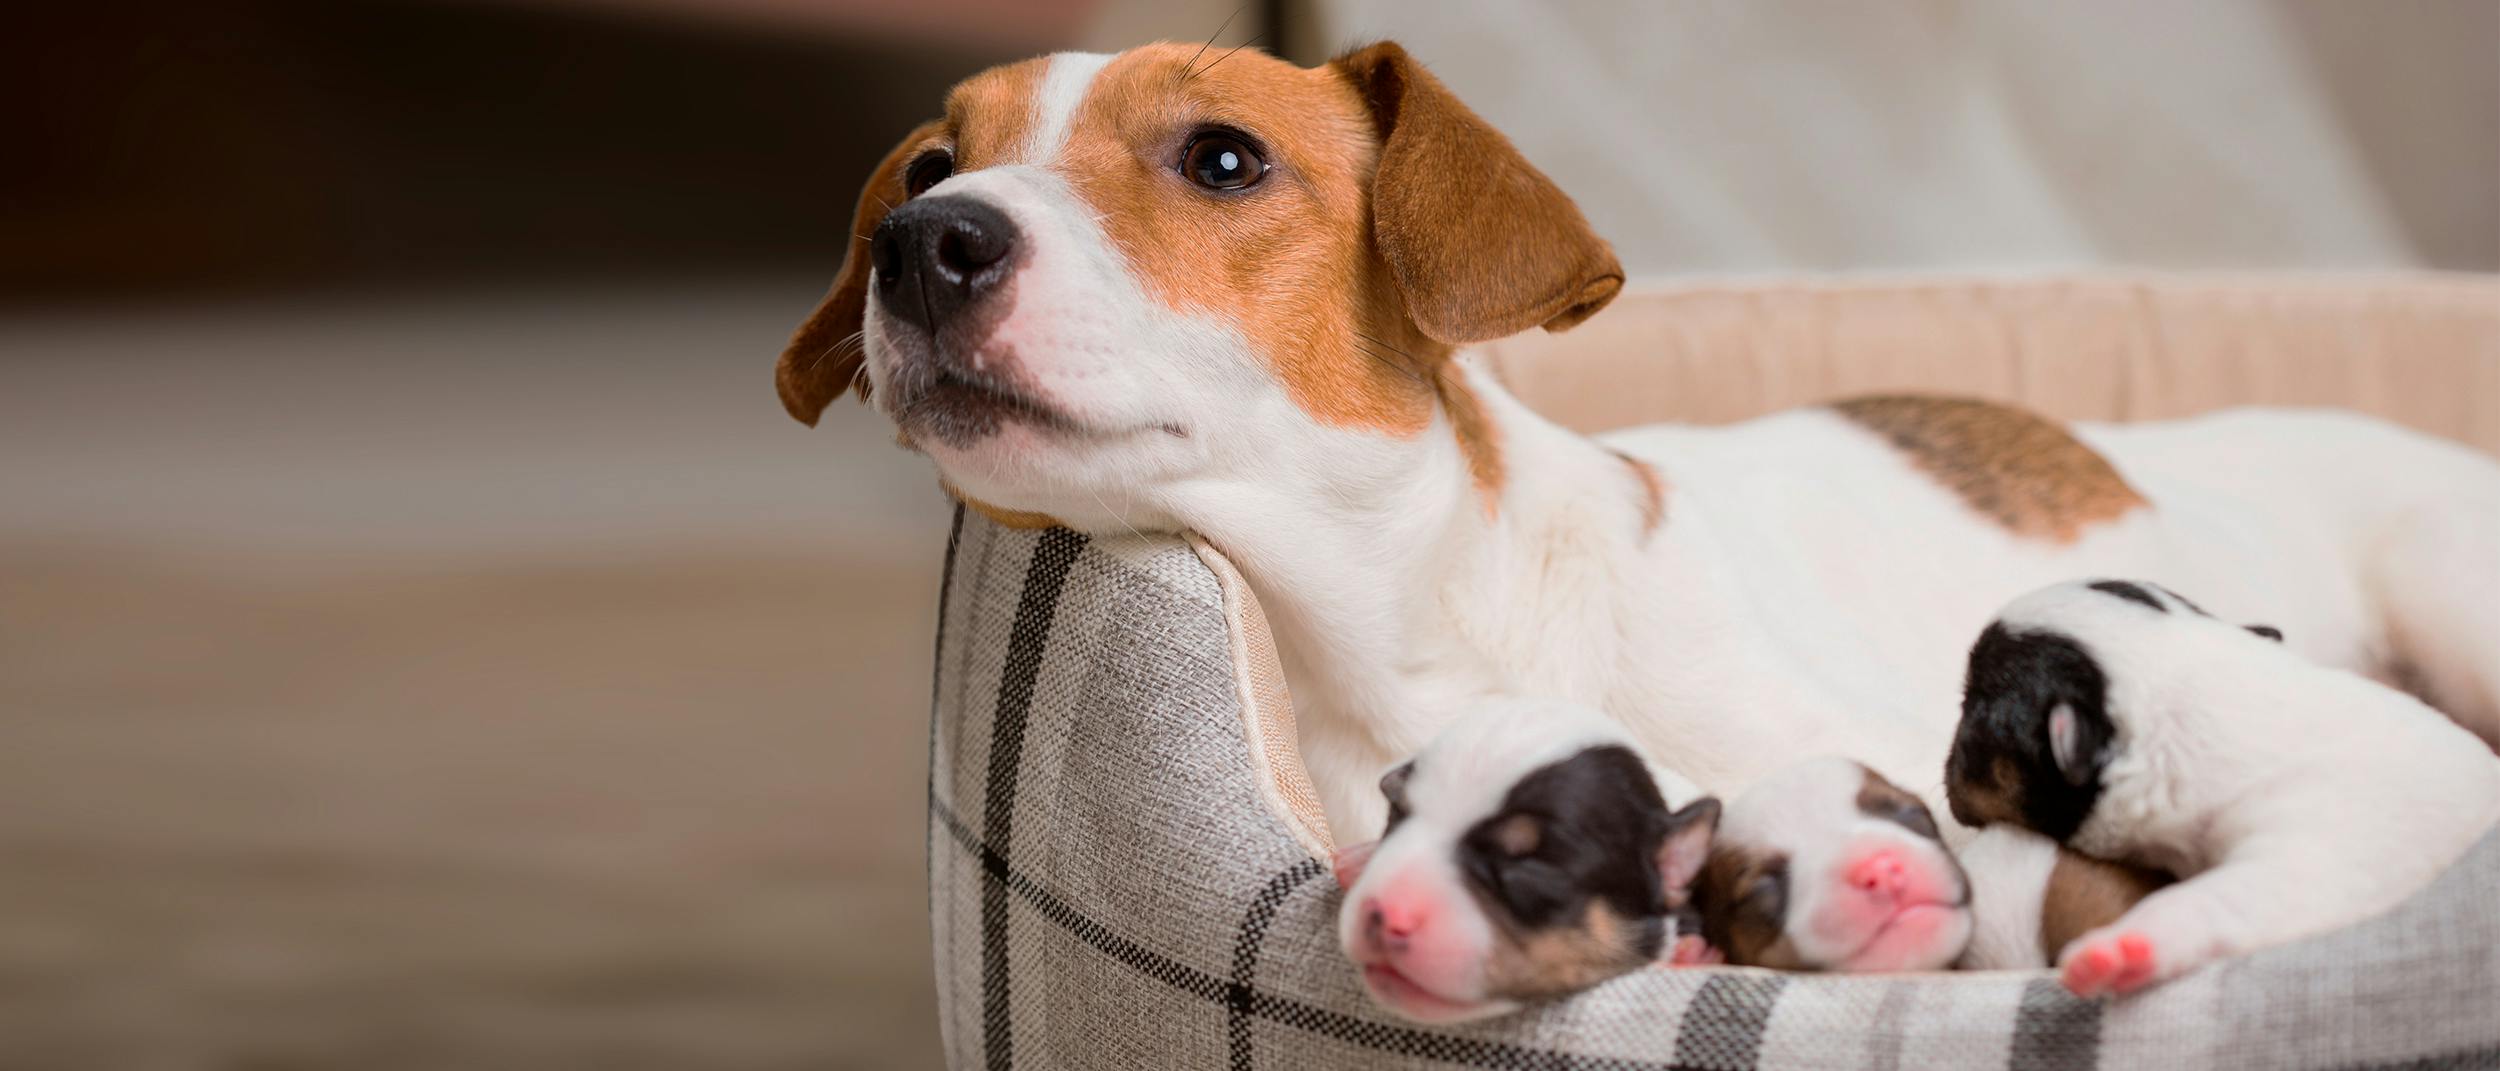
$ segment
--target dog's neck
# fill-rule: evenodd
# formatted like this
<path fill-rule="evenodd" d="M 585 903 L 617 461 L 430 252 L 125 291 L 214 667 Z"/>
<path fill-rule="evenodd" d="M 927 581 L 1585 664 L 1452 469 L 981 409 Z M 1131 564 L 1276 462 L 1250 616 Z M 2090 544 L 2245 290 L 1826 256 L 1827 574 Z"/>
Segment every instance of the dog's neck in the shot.
<path fill-rule="evenodd" d="M 1176 512 L 1243 568 L 1273 625 L 1293 690 L 1305 758 L 1323 785 L 1363 785 L 1390 761 L 1418 750 L 1458 704 L 1487 695 L 1529 693 L 1604 706 L 1620 653 L 1599 638 L 1621 634 L 1605 619 L 1617 614 L 1624 561 L 1643 552 L 1658 514 L 1642 476 L 1626 459 L 1529 411 L 1486 376 L 1461 366 L 1448 370 L 1477 400 L 1487 441 L 1510 476 L 1487 495 L 1472 474 L 1469 455 L 1445 406 L 1427 430 L 1406 440 L 1348 433 L 1344 441 L 1316 444 L 1307 457 L 1280 456 L 1273 463 L 1304 469 L 1198 495 Z M 1329 798 L 1331 821 L 1371 825 L 1368 803 Z"/>

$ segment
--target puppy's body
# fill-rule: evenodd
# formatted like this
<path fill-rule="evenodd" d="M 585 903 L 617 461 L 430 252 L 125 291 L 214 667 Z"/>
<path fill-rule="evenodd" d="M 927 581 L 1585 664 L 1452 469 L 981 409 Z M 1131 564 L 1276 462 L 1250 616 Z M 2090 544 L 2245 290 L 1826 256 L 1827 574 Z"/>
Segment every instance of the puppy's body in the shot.
<path fill-rule="evenodd" d="M 2316 658 L 2370 672 L 2401 660 L 2463 721 L 2500 740 L 2500 467 L 2452 447 L 2352 418 L 2256 412 L 2151 428 L 2063 430 L 2001 407 L 1897 398 L 1788 413 L 1724 429 L 1650 428 L 1591 441 L 1538 418 L 1458 355 L 1465 346 L 1534 328 L 1569 329 L 1613 299 L 1623 271 L 1566 196 L 1399 48 L 1383 43 L 1305 70 L 1252 51 L 1221 60 L 1184 45 L 1043 58 L 977 75 L 885 160 L 860 194 L 850 253 L 825 302 L 794 337 L 777 374 L 785 406 L 807 422 L 855 385 L 958 495 L 1006 523 L 1061 523 L 1092 532 L 1194 529 L 1240 564 L 1270 617 L 1293 689 L 1305 760 L 1341 837 L 1368 836 L 1384 817 L 1371 777 L 1424 744 L 1461 704 L 1490 695 L 1543 695 L 1604 709 L 1651 751 L 1715 791 L 1733 790 L 1800 753 L 1847 752 L 1925 794 L 1950 733 L 1954 654 L 2003 598 L 2066 575 L 2143 574 L 2210 591 L 2218 609 L 2282 620 Z"/>
<path fill-rule="evenodd" d="M 2231 625 L 2156 584 L 2104 581 L 2058 585 L 2014 600 L 1973 647 L 1963 717 L 1947 772 L 1955 814 L 1970 822 L 2007 822 L 2040 830 L 2089 855 L 2153 866 L 2184 878 L 2071 944 L 2060 958 L 2069 986 L 2083 993 L 2122 992 L 2183 973 L 2216 958 L 2298 938 L 2377 913 L 2416 891 L 2500 818 L 2500 762 L 2472 736 L 2414 698 L 2356 675 L 2315 664 L 2279 642 L 2274 629 Z"/>
<path fill-rule="evenodd" d="M 2026 830 L 1993 825 L 1970 836 L 1956 854 L 1972 886 L 1973 924 L 1969 945 L 1955 966 L 1967 969 L 2032 969 L 2056 964 L 2059 953 L 2078 937 L 2113 923 L 2168 880 L 2156 872 L 2088 857 Z"/>

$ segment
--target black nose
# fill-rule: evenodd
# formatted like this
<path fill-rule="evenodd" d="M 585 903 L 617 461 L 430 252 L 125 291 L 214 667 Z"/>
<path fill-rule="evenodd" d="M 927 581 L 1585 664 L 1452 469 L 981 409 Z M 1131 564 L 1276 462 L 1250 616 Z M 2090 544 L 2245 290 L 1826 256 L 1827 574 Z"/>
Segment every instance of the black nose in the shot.
<path fill-rule="evenodd" d="M 871 253 L 881 307 L 891 314 L 924 330 L 936 331 L 982 298 L 1012 271 L 1019 233 L 1004 212 L 964 195 L 914 199 L 887 214 L 872 236 Z"/>

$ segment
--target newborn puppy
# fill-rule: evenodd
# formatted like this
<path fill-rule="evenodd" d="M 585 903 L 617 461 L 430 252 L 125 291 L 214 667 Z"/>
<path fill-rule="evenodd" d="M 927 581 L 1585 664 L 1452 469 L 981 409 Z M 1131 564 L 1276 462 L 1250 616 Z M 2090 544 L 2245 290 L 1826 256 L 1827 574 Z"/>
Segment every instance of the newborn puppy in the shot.
<path fill-rule="evenodd" d="M 1945 851 L 1931 813 L 1918 799 L 1857 762 L 1838 757 L 1808 760 L 1764 780 L 1728 804 L 1694 895 L 1708 940 L 1733 963 L 1788 969 L 1850 971 L 2037 968 L 2075 936 L 2114 920 L 2163 881 L 2155 874 L 2082 856 L 2027 831 L 2001 827 L 1978 832 L 1956 854 Z"/>
<path fill-rule="evenodd" d="M 1531 1001 L 1576 991 L 1655 962 L 1677 944 L 1676 914 L 1686 908 L 1685 890 L 1703 862 L 1718 815 L 1717 801 L 1705 797 L 1671 810 L 1659 782 L 1688 801 L 1698 794 L 1681 779 L 1650 768 L 1615 724 L 1594 711 L 1559 703 L 1507 699 L 1483 704 L 1460 717 L 1417 756 L 1382 777 L 1389 815 L 1382 839 L 1339 852 L 1338 881 L 1347 888 L 1340 914 L 1340 942 L 1377 1004 L 1422 1022 L 1453 1022 L 1505 1013 Z"/>
<path fill-rule="evenodd" d="M 1961 866 L 1943 844 L 1931 813 L 1920 799 L 1855 761 L 1834 757 L 1809 760 L 1775 771 L 1728 804 L 1693 895 L 1709 944 L 1734 964 L 1801 970 L 1876 971 L 1936 969 L 1960 957 L 1973 931 L 1970 886 Z"/>
<path fill-rule="evenodd" d="M 2226 956 L 2324 931 L 2387 909 L 2425 884 L 2500 817 L 2500 763 L 2478 739 L 2414 698 L 2355 675 L 2309 663 L 2283 647 L 2273 630 L 2226 625 L 2176 594 L 2144 582 L 2098 581 L 2059 585 L 2020 597 L 1985 629 L 1970 654 L 1961 724 L 1947 765 L 1947 794 L 1954 816 L 1966 824 L 2008 823 L 2037 831 L 2092 856 L 2140 863 L 2182 876 L 2182 882 L 2152 893 L 2115 922 L 2079 936 L 2058 957 L 2064 983 L 2078 995 L 2122 994 Z"/>

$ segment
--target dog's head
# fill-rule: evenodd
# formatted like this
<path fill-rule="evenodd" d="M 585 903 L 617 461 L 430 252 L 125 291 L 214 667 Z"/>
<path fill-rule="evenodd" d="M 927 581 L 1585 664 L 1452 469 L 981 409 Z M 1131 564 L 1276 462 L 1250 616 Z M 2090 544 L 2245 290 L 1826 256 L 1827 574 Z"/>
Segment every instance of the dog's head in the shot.
<path fill-rule="evenodd" d="M 1452 347 L 1540 326 L 1560 330 L 1596 312 L 1621 288 L 1621 268 L 1566 196 L 1395 44 L 1381 43 L 1307 70 L 1262 54 L 1159 43 L 1116 55 L 1060 54 L 989 70 L 954 88 L 941 118 L 912 131 L 875 171 L 860 194 L 848 254 L 831 290 L 782 355 L 776 379 L 786 409 L 811 425 L 842 392 L 855 389 L 896 424 L 903 444 L 931 455 L 957 492 L 993 510 L 1111 526 L 1107 502 L 1136 507 L 1130 523 L 1168 523 L 1156 490 L 1278 465 L 1339 466 L 1347 453 L 1414 439 L 1443 419 L 1463 436 L 1472 413 L 1443 368 Z M 1477 482 L 1498 478 L 1497 458 L 1486 444 L 1469 455 Z"/>
<path fill-rule="evenodd" d="M 1338 921 L 1341 944 L 1376 1002 L 1410 1019 L 1439 1022 L 1478 1018 L 1575 991 L 1657 961 L 1698 928 L 1687 910 L 1687 889 L 1702 864 L 1718 817 L 1718 801 L 1705 796 L 1671 809 L 1655 774 L 1614 725 L 1596 712 L 1547 701 L 1499 701 L 1466 712 L 1412 760 L 1388 773 L 1381 785 L 1390 805 L 1389 824 L 1380 841 L 1340 851 L 1337 876 L 1347 890 Z"/>
<path fill-rule="evenodd" d="M 1732 963 L 1799 970 L 1888 971 L 1944 968 L 1961 955 L 1974 930 L 1968 877 L 1942 842 L 1931 812 L 1919 798 L 1857 762 L 1832 756 L 1803 762 L 1769 775 L 1728 804 L 1715 842 L 1693 892 L 1710 943 Z"/>
<path fill-rule="evenodd" d="M 1945 769 L 1948 801 L 1956 819 L 1969 826 L 2010 823 L 2062 842 L 2072 842 L 2098 808 L 2107 787 L 2104 774 L 2130 731 L 2142 733 L 2179 668 L 2193 668 L 2206 651 L 2279 645 L 2283 633 L 2267 625 L 2231 626 L 2215 619 L 2194 602 L 2155 583 L 2094 579 L 2054 585 L 2015 599 L 1985 628 L 1968 655 L 1961 719 Z M 2117 694 L 2122 668 L 2138 709 L 2130 710 Z"/>

